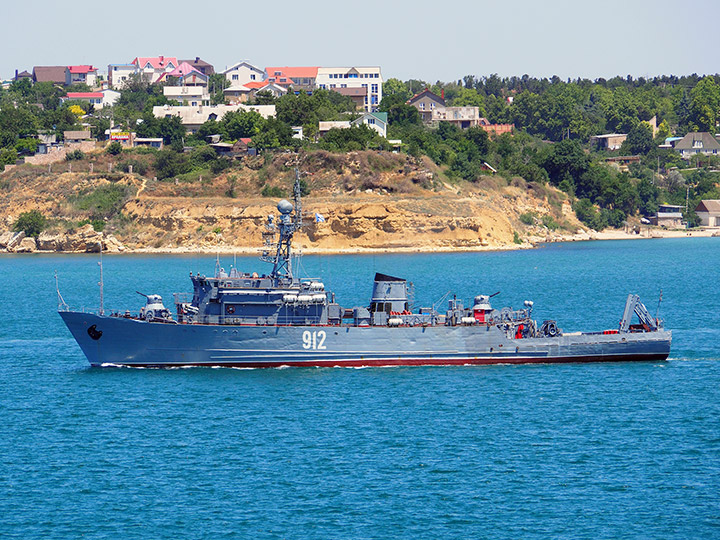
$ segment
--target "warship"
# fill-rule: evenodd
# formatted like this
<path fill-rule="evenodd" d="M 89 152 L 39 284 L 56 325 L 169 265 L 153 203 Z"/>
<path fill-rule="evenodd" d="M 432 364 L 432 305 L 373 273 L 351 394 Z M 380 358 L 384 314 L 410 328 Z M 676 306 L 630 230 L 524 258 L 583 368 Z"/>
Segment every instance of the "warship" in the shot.
<path fill-rule="evenodd" d="M 652 317 L 637 295 L 629 294 L 617 329 L 586 332 L 563 332 L 553 319 L 538 324 L 532 317 L 533 302 L 525 301 L 523 309 L 493 308 L 490 301 L 494 295 L 479 294 L 467 305 L 453 295 L 442 312 L 434 307 L 412 308 L 407 279 L 376 273 L 368 306 L 343 307 L 318 278 L 300 278 L 293 273 L 292 239 L 303 223 L 300 181 L 297 170 L 292 203 L 284 199 L 277 204 L 278 218 L 268 216 L 261 259 L 273 266 L 269 273 L 225 271 L 218 264 L 213 275 L 190 274 L 194 292 L 174 294 L 174 313 L 164 305 L 160 294 L 145 294 L 145 304 L 138 312 L 120 311 L 105 314 L 102 302 L 102 265 L 100 286 L 101 300 L 98 311 L 71 311 L 58 291 L 58 312 L 92 366 L 170 367 L 187 366 L 218 366 L 248 368 L 296 366 L 336 366 L 463 365 L 623 361 L 656 361 L 668 359 L 672 336 L 658 317 Z"/>

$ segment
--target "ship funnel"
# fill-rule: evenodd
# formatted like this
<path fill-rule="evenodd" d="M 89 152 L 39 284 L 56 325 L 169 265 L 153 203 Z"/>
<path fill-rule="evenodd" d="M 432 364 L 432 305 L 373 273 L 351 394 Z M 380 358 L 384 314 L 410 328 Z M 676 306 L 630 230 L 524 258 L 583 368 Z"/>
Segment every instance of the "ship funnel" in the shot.
<path fill-rule="evenodd" d="M 391 276 L 376 272 L 371 300 L 371 311 L 402 312 L 408 310 L 407 283 L 405 279 Z"/>

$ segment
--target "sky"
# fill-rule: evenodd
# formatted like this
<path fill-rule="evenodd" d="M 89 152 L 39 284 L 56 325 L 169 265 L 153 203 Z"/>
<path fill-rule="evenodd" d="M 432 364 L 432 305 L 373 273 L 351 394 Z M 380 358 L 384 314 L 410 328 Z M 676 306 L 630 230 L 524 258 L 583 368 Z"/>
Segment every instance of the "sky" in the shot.
<path fill-rule="evenodd" d="M 257 66 L 381 66 L 383 78 L 420 79 L 428 82 L 457 80 L 466 75 L 530 76 L 593 79 L 600 77 L 711 74 L 720 72 L 715 23 L 720 19 L 720 0 L 696 0 L 689 5 L 677 0 L 522 0 L 508 1 L 473 0 L 418 1 L 366 0 L 357 3 L 332 0 L 229 2 L 218 1 L 206 4 L 193 0 L 127 0 L 120 2 L 37 0 L 33 2 L 15 1 L 4 7 L 0 35 L 0 79 L 12 78 L 16 69 L 32 71 L 32 66 L 90 64 L 105 72 L 110 63 L 129 63 L 137 56 L 173 56 L 183 59 L 199 56 L 220 71 L 244 59 Z"/>

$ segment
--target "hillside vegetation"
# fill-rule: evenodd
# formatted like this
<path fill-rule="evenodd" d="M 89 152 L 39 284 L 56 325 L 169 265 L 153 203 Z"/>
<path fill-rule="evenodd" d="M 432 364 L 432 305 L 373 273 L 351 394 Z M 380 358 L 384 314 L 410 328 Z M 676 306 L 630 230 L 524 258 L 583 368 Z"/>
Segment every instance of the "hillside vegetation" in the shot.
<path fill-rule="evenodd" d="M 155 172 L 148 153 L 125 152 L 117 157 L 101 152 L 87 155 L 84 161 L 74 163 L 73 172 L 48 173 L 46 168 L 23 165 L 3 175 L 0 214 L 5 216 L 7 231 L 21 214 L 37 209 L 48 218 L 43 235 L 72 234 L 86 224 L 115 237 L 129 249 L 191 250 L 200 249 L 228 251 L 259 248 L 266 216 L 274 212 L 278 198 L 290 196 L 297 166 L 302 172 L 306 223 L 298 242 L 307 248 L 334 251 L 372 249 L 472 249 L 497 248 L 564 233 L 574 233 L 579 227 L 564 193 L 543 184 L 485 176 L 477 182 L 450 181 L 430 159 L 386 152 L 363 151 L 340 154 L 318 151 L 281 153 L 246 159 L 228 172 L 203 176 L 202 170 L 161 181 L 134 173 L 89 173 L 91 162 L 94 170 L 107 169 L 107 165 L 129 159 L 147 164 L 146 176 Z M 315 213 L 324 217 L 326 222 L 315 222 Z M 533 220 L 521 219 L 525 214 L 534 216 Z"/>

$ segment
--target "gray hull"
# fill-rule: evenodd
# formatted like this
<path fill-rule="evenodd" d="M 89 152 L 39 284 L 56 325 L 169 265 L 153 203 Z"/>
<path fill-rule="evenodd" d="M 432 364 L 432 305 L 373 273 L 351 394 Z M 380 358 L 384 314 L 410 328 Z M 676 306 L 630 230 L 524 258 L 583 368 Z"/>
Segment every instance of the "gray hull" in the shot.
<path fill-rule="evenodd" d="M 566 334 L 558 337 L 517 339 L 507 337 L 497 326 L 368 327 L 346 326 L 281 326 L 176 324 L 103 316 L 81 312 L 61 311 L 60 314 L 92 366 L 115 365 L 147 367 L 196 366 L 261 367 L 298 366 L 366 366 L 491 364 L 666 360 L 670 352 L 671 332 L 662 330 L 647 332 Z"/>

